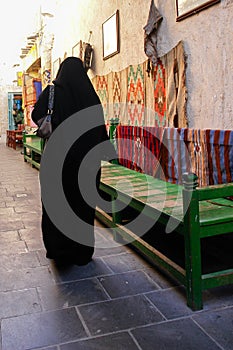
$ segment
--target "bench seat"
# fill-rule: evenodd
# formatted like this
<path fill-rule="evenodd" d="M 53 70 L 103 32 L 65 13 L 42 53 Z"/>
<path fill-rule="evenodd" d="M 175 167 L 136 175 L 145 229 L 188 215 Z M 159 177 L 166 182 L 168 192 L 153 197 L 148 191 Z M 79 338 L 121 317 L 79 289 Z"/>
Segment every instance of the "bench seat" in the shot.
<path fill-rule="evenodd" d="M 132 201 L 138 204 L 138 210 L 140 206 L 145 204 L 151 207 L 155 210 L 161 211 L 166 215 L 171 216 L 182 223 L 184 218 L 183 211 L 183 205 L 182 194 L 183 186 L 169 183 L 163 181 L 152 177 L 129 169 L 119 165 L 114 165 L 110 163 L 103 163 L 102 170 L 102 178 L 105 182 L 101 182 L 101 189 L 112 194 L 116 189 L 118 192 L 118 196 L 124 202 L 124 195 L 126 200 L 133 195 Z M 219 198 L 217 199 L 200 201 L 200 226 L 214 225 L 218 223 L 228 222 L 232 222 L 233 218 L 233 201 L 223 198 Z M 208 186 L 209 191 L 214 190 L 218 187 L 216 186 Z M 128 182 L 123 180 L 130 180 L 131 187 L 128 186 Z M 220 186 L 224 189 L 224 184 Z M 201 187 L 198 191 L 202 192 Z M 120 183 L 121 180 L 125 182 Z M 166 192 L 166 198 L 164 195 Z"/>
<path fill-rule="evenodd" d="M 128 240 L 159 266 L 164 268 L 185 285 L 187 296 L 187 303 L 194 311 L 203 308 L 202 297 L 202 290 L 224 284 L 233 283 L 233 264 L 225 271 L 215 271 L 210 274 L 204 274 L 202 270 L 201 251 L 201 239 L 229 233 L 233 235 L 233 202 L 225 197 L 233 196 L 233 183 L 220 185 L 215 185 L 201 188 L 197 187 L 197 177 L 193 174 L 186 174 L 184 186 L 170 183 L 164 181 L 142 173 L 137 172 L 120 165 L 103 162 L 100 186 L 100 191 L 110 197 L 112 201 L 112 214 L 105 213 L 101 208 L 97 208 L 97 217 L 108 226 L 113 228 L 113 232 L 116 239 Z M 159 252 L 155 248 L 150 246 L 139 236 L 129 230 L 129 226 L 123 225 L 122 214 L 118 207 L 119 203 L 123 203 L 149 218 L 163 225 L 167 233 L 176 232 L 184 237 L 185 255 L 185 264 L 184 269 Z"/>
<path fill-rule="evenodd" d="M 44 140 L 40 138 L 34 134 L 25 134 L 24 137 L 23 141 L 24 155 L 24 161 L 30 163 L 32 167 L 36 167 L 38 170 L 40 167 L 40 159 L 43 152 L 44 146 Z"/>

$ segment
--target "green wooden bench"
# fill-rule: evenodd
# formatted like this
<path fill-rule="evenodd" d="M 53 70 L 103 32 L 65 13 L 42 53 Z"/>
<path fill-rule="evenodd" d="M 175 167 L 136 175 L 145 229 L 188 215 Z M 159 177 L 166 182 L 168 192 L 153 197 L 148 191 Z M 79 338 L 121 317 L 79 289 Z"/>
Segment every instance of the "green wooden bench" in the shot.
<path fill-rule="evenodd" d="M 40 138 L 34 134 L 28 134 L 24 133 L 23 137 L 24 161 L 30 163 L 32 167 L 36 167 L 38 170 L 40 167 L 40 162 L 41 156 L 43 152 L 44 146 L 44 140 Z"/>
<path fill-rule="evenodd" d="M 129 242 L 154 263 L 168 272 L 186 287 L 187 303 L 194 311 L 203 308 L 202 291 L 206 289 L 233 283 L 233 266 L 223 270 L 212 271 L 211 273 L 204 273 L 202 269 L 201 242 L 203 238 L 212 237 L 225 234 L 231 234 L 233 230 L 233 202 L 224 197 L 233 196 L 233 183 L 199 188 L 196 174 L 183 174 L 183 186 L 165 182 L 148 175 L 131 170 L 120 165 L 103 162 L 100 187 L 100 191 L 112 204 L 112 213 L 108 213 L 99 207 L 95 210 L 97 218 L 114 231 L 115 239 L 122 239 L 126 242 Z M 139 213 L 143 212 L 143 216 L 153 220 L 165 227 L 169 231 L 182 235 L 184 242 L 184 267 L 180 265 L 150 244 L 144 241 L 142 237 L 129 229 L 124 223 L 123 211 L 118 210 L 120 204 L 127 203 L 128 207 Z M 131 186 L 126 182 L 130 180 Z"/>

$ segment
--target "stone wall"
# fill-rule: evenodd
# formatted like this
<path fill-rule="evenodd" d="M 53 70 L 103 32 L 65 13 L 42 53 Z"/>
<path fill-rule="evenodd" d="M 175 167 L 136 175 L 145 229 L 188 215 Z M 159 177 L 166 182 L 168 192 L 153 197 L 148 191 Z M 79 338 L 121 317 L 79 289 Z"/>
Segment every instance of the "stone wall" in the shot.
<path fill-rule="evenodd" d="M 155 4 L 164 18 L 158 32 L 158 55 L 162 56 L 171 50 L 182 39 L 184 46 L 187 57 L 186 82 L 188 90 L 187 111 L 189 126 L 193 128 L 214 128 L 229 129 L 233 128 L 232 94 L 233 84 L 233 49 L 232 42 L 233 36 L 232 32 L 233 22 L 233 0 L 223 0 L 219 3 L 206 9 L 179 22 L 176 22 L 176 1 L 155 0 Z M 112 71 L 119 71 L 128 66 L 144 62 L 147 58 L 144 52 L 144 32 L 143 28 L 147 21 L 151 0 L 67 0 L 64 7 L 64 1 L 58 0 L 54 24 L 55 41 L 53 51 L 53 61 L 59 57 L 62 59 L 66 56 L 72 55 L 72 47 L 80 40 L 87 42 L 89 38 L 89 32 L 92 31 L 91 42 L 94 48 L 93 66 L 89 72 L 90 78 L 96 75 L 104 75 Z M 120 22 L 120 53 L 106 60 L 103 60 L 102 47 L 102 23 L 117 10 L 119 8 Z"/>
<path fill-rule="evenodd" d="M 166 52 L 179 40 L 183 40 L 186 54 L 187 54 L 187 82 L 188 94 L 187 113 L 189 120 L 189 126 L 197 128 L 212 128 L 233 129 L 232 91 L 233 85 L 233 47 L 231 43 L 233 38 L 233 0 L 223 0 L 219 3 L 206 9 L 179 22 L 175 21 L 175 1 L 169 1 L 170 5 L 166 5 L 168 1 L 159 0 L 159 8 L 164 17 L 160 30 L 158 40 L 158 48 L 160 56 Z"/>

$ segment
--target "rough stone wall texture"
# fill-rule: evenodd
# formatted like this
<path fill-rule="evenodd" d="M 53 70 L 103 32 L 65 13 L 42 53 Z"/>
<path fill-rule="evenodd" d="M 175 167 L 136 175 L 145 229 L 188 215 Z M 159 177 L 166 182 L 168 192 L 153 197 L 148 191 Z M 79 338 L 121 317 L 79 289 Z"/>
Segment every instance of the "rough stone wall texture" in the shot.
<path fill-rule="evenodd" d="M 159 56 L 165 52 L 179 40 L 183 40 L 185 51 L 187 55 L 187 84 L 188 94 L 187 113 L 190 127 L 201 128 L 223 128 L 221 129 L 233 128 L 232 90 L 233 86 L 233 47 L 231 43 L 233 39 L 233 0 L 222 0 L 220 3 L 187 18 L 179 22 L 175 21 L 175 1 L 169 2 L 159 0 L 159 8 L 164 17 L 159 33 L 158 42 Z"/>
<path fill-rule="evenodd" d="M 232 93 L 233 89 L 233 47 L 232 43 L 233 37 L 233 0 L 223 0 L 219 3 L 206 9 L 179 22 L 176 22 L 176 0 L 154 0 L 155 4 L 162 15 L 163 19 L 158 31 L 157 51 L 159 56 L 166 54 L 182 39 L 187 59 L 186 82 L 188 91 L 187 112 L 189 127 L 196 128 L 210 128 L 233 129 Z M 64 6 L 64 1 L 57 0 L 57 6 L 54 29 L 55 37 L 53 52 L 53 61 L 59 57 L 63 59 L 64 55 L 72 55 L 72 47 L 80 40 L 87 42 L 89 37 L 89 32 L 92 31 L 91 42 L 94 48 L 93 66 L 89 73 L 90 77 L 107 74 L 111 71 L 119 71 L 130 65 L 141 63 L 147 58 L 144 52 L 144 32 L 143 28 L 147 21 L 151 0 L 67 0 Z M 120 20 L 120 53 L 104 61 L 102 51 L 102 23 L 117 10 L 119 8 Z"/>

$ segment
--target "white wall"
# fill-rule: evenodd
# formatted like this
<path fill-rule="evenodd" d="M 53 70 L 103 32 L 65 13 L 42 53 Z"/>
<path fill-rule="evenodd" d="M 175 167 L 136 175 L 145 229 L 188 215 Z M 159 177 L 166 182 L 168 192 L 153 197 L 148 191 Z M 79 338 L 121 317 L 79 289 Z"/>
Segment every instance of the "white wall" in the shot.
<path fill-rule="evenodd" d="M 171 50 L 182 39 L 187 57 L 187 83 L 188 93 L 187 110 L 189 126 L 195 128 L 210 128 L 233 129 L 232 95 L 233 87 L 233 0 L 225 0 L 179 22 L 176 22 L 176 0 L 155 0 L 155 4 L 164 18 L 158 32 L 158 42 L 157 49 L 160 57 Z M 91 43 L 94 47 L 94 60 L 92 69 L 89 73 L 91 77 L 97 74 L 104 75 L 111 71 L 119 71 L 132 64 L 137 64 L 145 61 L 147 57 L 144 52 L 144 32 L 143 28 L 147 21 L 151 0 L 56 0 L 57 8 L 55 12 L 54 28 L 55 38 L 53 53 L 53 60 L 59 57 L 63 59 L 65 51 L 69 57 L 72 53 L 72 48 L 79 40 L 88 41 L 90 31 L 92 31 Z M 120 18 L 120 53 L 105 61 L 102 57 L 102 23 L 117 10 L 119 8 Z"/>
<path fill-rule="evenodd" d="M 54 58 L 59 57 L 63 58 L 64 53 L 71 55 L 73 46 L 80 40 L 87 42 L 89 37 L 89 32 L 92 31 L 91 43 L 94 47 L 94 62 L 92 75 L 99 74 L 106 74 L 112 71 L 118 71 L 132 64 L 140 63 L 146 60 L 143 44 L 144 40 L 144 32 L 143 27 L 146 23 L 150 4 L 150 0 L 133 0 L 129 1 L 119 0 L 66 0 L 58 0 L 57 19 L 55 38 L 53 53 Z M 102 59 L 102 23 L 116 11 L 118 8 L 120 12 L 120 53 L 105 61 Z"/>
<path fill-rule="evenodd" d="M 162 55 L 180 40 L 184 40 L 184 46 L 187 57 L 187 78 L 188 98 L 187 111 L 190 127 L 203 128 L 214 128 L 233 129 L 233 124 L 232 94 L 233 90 L 233 47 L 232 43 L 233 37 L 233 0 L 223 0 L 219 3 L 181 21 L 176 23 L 176 16 L 175 1 L 167 1 L 159 0 L 159 9 L 162 13 L 164 18 L 159 32 L 158 43 L 159 54 Z"/>

